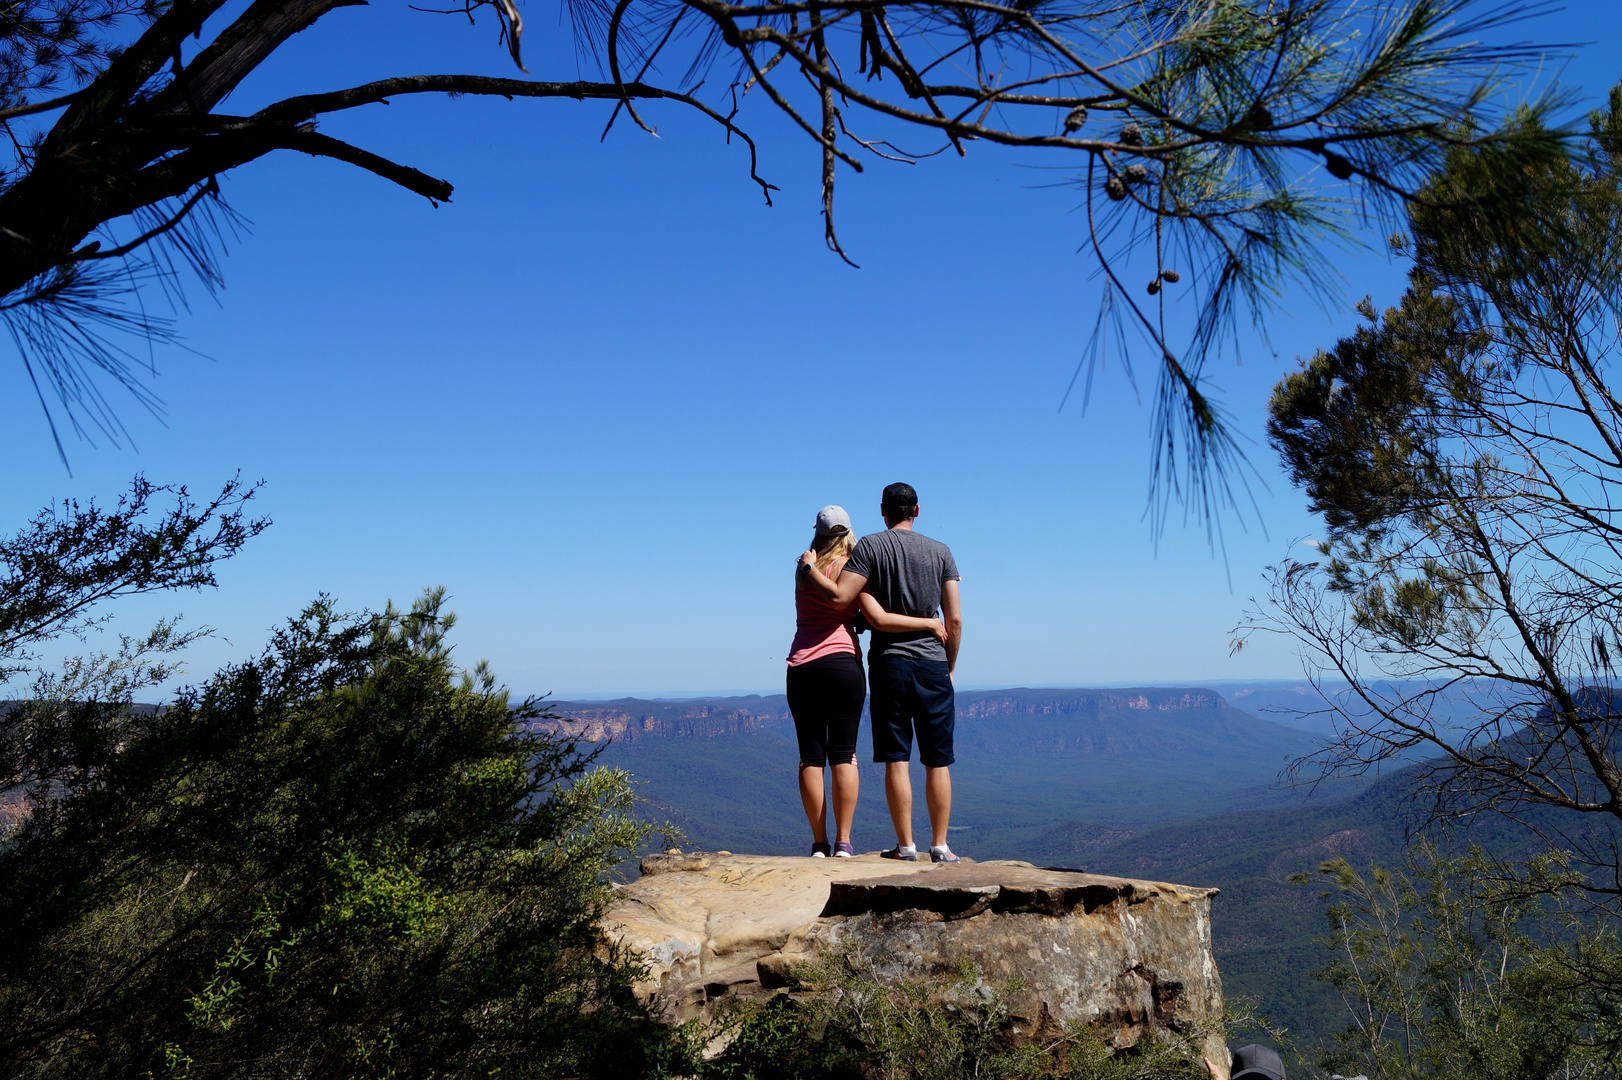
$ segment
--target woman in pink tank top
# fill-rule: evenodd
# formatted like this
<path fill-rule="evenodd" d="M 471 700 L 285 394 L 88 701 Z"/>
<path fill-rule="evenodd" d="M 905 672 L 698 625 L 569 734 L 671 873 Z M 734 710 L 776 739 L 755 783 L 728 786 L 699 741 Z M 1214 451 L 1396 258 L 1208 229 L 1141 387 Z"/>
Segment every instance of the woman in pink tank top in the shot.
<path fill-rule="evenodd" d="M 812 575 L 836 582 L 856 541 L 848 514 L 839 506 L 829 506 L 818 512 L 810 559 L 801 563 L 796 575 L 796 632 L 788 659 L 787 698 L 794 719 L 799 746 L 799 790 L 813 837 L 812 857 L 849 857 L 854 854 L 850 833 L 859 787 L 859 770 L 853 759 L 866 688 L 854 621 L 859 605 L 836 608 L 809 579 Z M 872 626 L 887 633 L 928 629 L 944 639 L 945 629 L 939 619 L 924 619 L 888 614 L 867 598 L 863 613 Z M 835 844 L 828 844 L 823 769 L 832 765 L 832 798 L 836 830 Z"/>

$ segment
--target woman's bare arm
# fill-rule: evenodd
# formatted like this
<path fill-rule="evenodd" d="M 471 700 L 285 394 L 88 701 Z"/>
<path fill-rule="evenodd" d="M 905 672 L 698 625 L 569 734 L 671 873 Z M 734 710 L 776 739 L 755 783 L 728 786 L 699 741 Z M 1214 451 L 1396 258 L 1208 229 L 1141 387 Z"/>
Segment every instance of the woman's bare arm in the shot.
<path fill-rule="evenodd" d="M 862 612 L 868 623 L 873 629 L 887 633 L 897 633 L 923 630 L 931 633 L 944 643 L 947 635 L 945 625 L 941 619 L 912 617 L 887 612 L 870 593 L 862 592 L 858 597 Z"/>

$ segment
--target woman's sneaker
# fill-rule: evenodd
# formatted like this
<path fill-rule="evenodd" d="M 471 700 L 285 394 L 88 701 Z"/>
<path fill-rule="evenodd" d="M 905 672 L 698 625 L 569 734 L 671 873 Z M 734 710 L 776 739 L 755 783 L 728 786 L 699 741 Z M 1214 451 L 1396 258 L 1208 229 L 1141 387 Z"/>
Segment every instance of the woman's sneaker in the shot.
<path fill-rule="evenodd" d="M 937 863 L 956 863 L 960 861 L 959 857 L 955 854 L 946 846 L 931 846 L 930 853 L 932 862 Z"/>
<path fill-rule="evenodd" d="M 882 858 L 904 861 L 917 861 L 918 857 L 915 846 L 903 847 L 899 845 L 893 848 L 880 853 Z"/>
<path fill-rule="evenodd" d="M 852 844 L 847 841 L 839 841 L 834 844 L 833 857 L 838 858 L 849 858 L 854 857 L 854 850 Z"/>
<path fill-rule="evenodd" d="M 832 850 L 829 844 L 825 842 L 814 843 L 811 855 L 812 858 L 825 858 L 829 856 Z"/>

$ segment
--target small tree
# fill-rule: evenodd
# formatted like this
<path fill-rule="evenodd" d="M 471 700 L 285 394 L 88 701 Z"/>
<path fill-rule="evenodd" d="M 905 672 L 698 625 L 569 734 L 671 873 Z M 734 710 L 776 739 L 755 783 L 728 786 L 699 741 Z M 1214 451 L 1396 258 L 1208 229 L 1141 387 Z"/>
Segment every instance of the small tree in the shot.
<path fill-rule="evenodd" d="M 1622 308 L 1622 91 L 1613 90 L 1577 157 L 1508 175 L 1488 150 L 1458 152 L 1427 189 L 1427 203 L 1411 214 L 1413 275 L 1400 304 L 1380 315 L 1364 304 L 1368 324 L 1279 383 L 1271 401 L 1270 439 L 1328 527 L 1321 561 L 1288 561 L 1272 575 L 1271 607 L 1248 626 L 1293 635 L 1315 675 L 1350 682 L 1350 693 L 1337 698 L 1338 735 L 1298 768 L 1308 777 L 1366 772 L 1417 756 L 1424 818 L 1447 821 L 1491 811 L 1525 825 L 1547 849 L 1571 853 L 1575 872 L 1560 880 L 1525 880 L 1538 888 L 1577 883 L 1597 900 L 1621 900 L 1622 706 L 1610 687 L 1622 648 L 1622 528 L 1616 502 L 1622 476 L 1622 400 L 1609 384 Z M 1455 195 L 1495 185 L 1504 202 L 1498 214 L 1459 209 Z M 1466 696 L 1474 705 L 1467 720 L 1437 706 L 1440 695 Z"/>
<path fill-rule="evenodd" d="M 1324 1068 L 1349 1075 L 1365 1071 L 1377 1080 L 1466 1077 L 1482 1080 L 1544 1080 L 1614 1076 L 1618 1062 L 1616 994 L 1577 974 L 1602 955 L 1614 966 L 1617 954 L 1614 935 L 1584 929 L 1553 907 L 1523 898 L 1507 899 L 1482 886 L 1504 869 L 1478 852 L 1451 860 L 1421 843 L 1403 871 L 1372 867 L 1364 875 L 1341 857 L 1325 863 L 1316 877 L 1332 886 L 1327 916 L 1333 960 L 1315 975 L 1338 991 L 1350 1021 L 1320 1062 Z"/>
<path fill-rule="evenodd" d="M 487 670 L 458 674 L 443 638 L 452 622 L 436 590 L 405 612 L 344 618 L 323 599 L 278 631 L 259 659 L 226 669 L 158 712 L 133 712 L 127 699 L 36 700 L 7 714 L 9 728 L 47 716 L 81 735 L 71 759 L 33 763 L 26 748 L 30 810 L 0 849 L 0 1060 L 11 1077 L 130 1077 L 574 1076 L 635 1060 L 640 1012 L 629 991 L 637 967 L 599 939 L 598 922 L 612 896 L 607 871 L 649 832 L 632 814 L 633 793 L 624 773 L 597 769 L 569 743 L 521 733 L 514 720 L 537 714 L 530 704 L 513 710 Z"/>

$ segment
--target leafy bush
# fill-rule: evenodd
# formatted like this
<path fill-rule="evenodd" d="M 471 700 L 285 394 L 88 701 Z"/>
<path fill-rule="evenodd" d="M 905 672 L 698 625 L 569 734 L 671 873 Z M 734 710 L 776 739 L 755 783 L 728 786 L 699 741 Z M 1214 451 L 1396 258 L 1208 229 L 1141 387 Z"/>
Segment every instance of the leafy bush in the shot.
<path fill-rule="evenodd" d="M 345 618 L 323 599 L 279 631 L 259 659 L 226 669 L 155 714 L 93 696 L 30 702 L 0 719 L 29 776 L 27 811 L 0 848 L 0 1071 L 15 1078 L 416 1077 L 530 1077 L 633 1070 L 651 1037 L 629 989 L 638 968 L 601 942 L 597 925 L 611 898 L 608 870 L 649 833 L 635 818 L 629 777 L 591 766 L 572 744 L 523 733 L 489 671 L 458 672 L 443 638 L 452 621 L 436 591 L 405 612 Z"/>
<path fill-rule="evenodd" d="M 1361 1071 L 1378 1080 L 1412 1080 L 1466 1076 L 1490 1080 L 1574 1080 L 1615 1076 L 1622 1059 L 1621 951 L 1609 919 L 1594 919 L 1593 908 L 1563 906 L 1563 893 L 1582 895 L 1568 866 L 1549 855 L 1525 867 L 1505 867 L 1476 850 L 1451 859 L 1421 841 L 1401 871 L 1374 866 L 1364 875 L 1340 857 L 1324 863 L 1319 874 L 1332 885 L 1334 902 L 1327 911 L 1333 960 L 1316 976 L 1333 987 L 1345 1002 L 1349 1022 L 1322 1057 L 1322 1067 L 1349 1075 Z M 1524 889 L 1525 882 L 1551 883 L 1541 891 Z"/>

